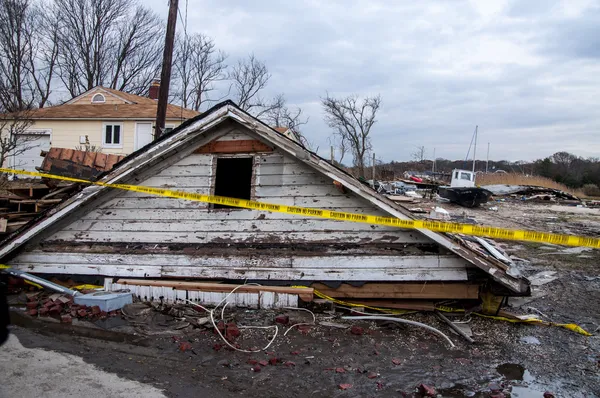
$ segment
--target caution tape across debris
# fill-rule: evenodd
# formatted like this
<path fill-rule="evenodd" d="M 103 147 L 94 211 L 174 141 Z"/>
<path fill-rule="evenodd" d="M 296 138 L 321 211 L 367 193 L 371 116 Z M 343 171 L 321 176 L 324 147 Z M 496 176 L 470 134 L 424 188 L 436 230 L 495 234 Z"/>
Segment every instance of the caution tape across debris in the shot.
<path fill-rule="evenodd" d="M 425 229 L 445 233 L 457 233 L 467 235 L 488 237 L 497 239 L 548 243 L 560 245 L 600 248 L 600 239 L 591 237 L 576 236 L 533 231 L 517 230 L 457 223 L 422 220 L 404 220 L 392 217 L 385 217 L 311 208 L 274 204 L 234 198 L 224 197 L 135 185 L 95 182 L 82 179 L 60 176 L 51 174 L 4 168 L 0 168 L 0 172 L 18 174 L 73 182 L 108 187 L 166 197 L 265 211 L 336 220 L 397 227 L 407 229 Z"/>

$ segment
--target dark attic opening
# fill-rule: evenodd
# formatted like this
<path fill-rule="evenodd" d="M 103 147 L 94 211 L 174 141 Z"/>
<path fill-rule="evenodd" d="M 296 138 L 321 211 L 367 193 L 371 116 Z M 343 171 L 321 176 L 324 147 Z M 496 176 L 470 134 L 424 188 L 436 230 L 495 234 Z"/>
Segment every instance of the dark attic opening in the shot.
<path fill-rule="evenodd" d="M 215 195 L 243 199 L 251 199 L 252 172 L 253 162 L 253 157 L 242 158 L 218 158 L 217 161 L 215 185 Z M 231 206 L 215 204 L 214 209 L 225 208 L 237 208 Z"/>

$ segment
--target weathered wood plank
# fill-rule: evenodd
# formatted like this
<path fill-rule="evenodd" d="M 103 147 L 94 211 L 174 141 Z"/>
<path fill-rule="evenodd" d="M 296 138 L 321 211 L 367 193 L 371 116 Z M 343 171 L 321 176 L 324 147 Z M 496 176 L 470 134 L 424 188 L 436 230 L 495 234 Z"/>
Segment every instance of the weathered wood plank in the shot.
<path fill-rule="evenodd" d="M 247 140 L 256 140 L 258 136 L 251 135 L 241 130 L 235 130 L 217 139 L 216 141 L 226 141 Z"/>
<path fill-rule="evenodd" d="M 227 266 L 215 267 L 158 266 L 154 265 L 147 266 L 135 265 L 74 263 L 68 264 L 54 263 L 22 263 L 9 264 L 14 268 L 35 273 L 94 275 L 107 275 L 115 277 L 133 277 L 156 278 L 176 277 L 187 278 L 222 279 L 257 279 L 310 281 L 319 280 L 326 281 L 330 280 L 367 281 L 371 280 L 408 281 L 464 281 L 468 279 L 465 269 L 422 269 L 414 268 L 397 270 L 392 274 L 388 268 L 352 269 L 330 273 L 326 268 L 308 268 L 296 269 L 274 268 L 263 269 L 257 268 L 250 269 Z"/>
<path fill-rule="evenodd" d="M 253 185 L 256 186 L 271 186 L 278 187 L 280 194 L 284 186 L 288 186 L 299 185 L 303 186 L 312 185 L 334 185 L 328 178 L 318 176 L 313 174 L 311 175 L 258 175 Z M 212 182 L 212 177 L 208 175 L 170 176 L 158 175 L 141 183 L 140 185 L 155 187 L 174 187 L 175 189 L 182 188 L 193 188 L 210 189 Z"/>
<path fill-rule="evenodd" d="M 10 264 L 69 264 L 73 263 L 90 265 L 97 264 L 107 264 L 180 267 L 212 268 L 227 267 L 243 270 L 257 269 L 261 270 L 276 269 L 320 269 L 331 275 L 343 274 L 348 270 L 386 269 L 389 275 L 404 271 L 417 269 L 423 272 L 433 272 L 444 269 L 465 269 L 465 261 L 453 255 L 427 255 L 423 256 L 413 255 L 396 256 L 376 255 L 332 255 L 303 257 L 267 255 L 245 256 L 189 256 L 181 254 L 127 254 L 93 253 L 66 253 L 56 252 L 50 253 L 37 250 L 19 255 Z"/>
<path fill-rule="evenodd" d="M 95 231 L 60 231 L 47 237 L 44 241 L 87 242 L 106 242 L 115 243 L 119 242 L 140 243 L 179 243 L 200 244 L 217 243 L 221 244 L 250 243 L 319 243 L 327 244 L 332 243 L 362 244 L 377 243 L 424 243 L 423 238 L 413 232 L 375 234 L 369 231 L 349 231 L 332 233 L 325 231 L 297 232 L 293 231 L 285 232 L 226 232 L 198 231 L 193 233 L 185 232 L 147 232 L 140 234 L 124 231 L 103 232 Z"/>
<path fill-rule="evenodd" d="M 459 283 L 441 283 L 429 282 L 427 283 L 368 283 L 359 287 L 343 284 L 337 288 L 331 288 L 321 283 L 317 283 L 310 285 L 316 290 L 331 297 L 338 298 L 370 298 L 401 299 L 479 299 L 479 285 Z"/>
<path fill-rule="evenodd" d="M 258 140 L 253 139 L 249 140 L 215 141 L 206 144 L 196 150 L 195 153 L 214 153 L 225 154 L 244 153 L 267 152 L 273 151 L 272 147 Z"/>
<path fill-rule="evenodd" d="M 213 155 L 205 154 L 197 154 L 193 153 L 182 159 L 178 161 L 166 169 L 161 171 L 163 174 L 166 170 L 173 169 L 179 172 L 183 168 L 191 166 L 211 166 L 213 161 Z"/>
<path fill-rule="evenodd" d="M 377 232 L 400 232 L 396 227 L 350 223 L 342 221 L 323 219 L 308 219 L 304 218 L 294 219 L 256 220 L 219 220 L 220 216 L 218 214 L 214 219 L 200 220 L 172 219 L 167 222 L 159 223 L 154 220 L 145 220 L 141 219 L 131 220 L 113 220 L 103 221 L 82 219 L 74 222 L 65 228 L 64 231 L 91 231 L 96 232 L 105 231 L 134 232 L 138 233 L 149 232 L 183 232 L 210 231 L 215 232 L 219 231 L 228 232 L 301 232 L 320 231 L 333 233 L 341 231 L 372 231 L 374 237 Z"/>

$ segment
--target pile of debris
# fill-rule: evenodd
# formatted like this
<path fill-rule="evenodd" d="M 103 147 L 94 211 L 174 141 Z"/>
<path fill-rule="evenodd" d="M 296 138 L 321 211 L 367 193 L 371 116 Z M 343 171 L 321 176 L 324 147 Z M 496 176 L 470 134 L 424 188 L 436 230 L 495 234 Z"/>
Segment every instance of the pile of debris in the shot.
<path fill-rule="evenodd" d="M 72 192 L 78 189 L 76 184 L 68 183 L 54 183 L 51 187 L 39 180 L 30 179 L 26 180 L 15 179 L 11 181 L 6 179 L 3 192 L 0 196 L 0 234 L 8 234 L 14 232 L 41 213 L 70 196 Z"/>
<path fill-rule="evenodd" d="M 576 196 L 566 192 L 556 189 L 544 187 L 534 186 L 506 185 L 499 184 L 497 185 L 488 185 L 481 187 L 492 192 L 494 196 L 508 196 L 517 199 L 527 201 L 548 201 L 566 203 L 569 201 L 580 203 L 580 199 Z"/>

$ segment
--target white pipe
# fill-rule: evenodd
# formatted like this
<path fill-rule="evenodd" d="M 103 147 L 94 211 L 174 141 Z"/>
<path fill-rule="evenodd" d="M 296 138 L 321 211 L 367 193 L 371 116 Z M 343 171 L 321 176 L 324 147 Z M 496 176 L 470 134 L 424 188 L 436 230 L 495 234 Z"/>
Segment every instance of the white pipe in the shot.
<path fill-rule="evenodd" d="M 431 331 L 436 334 L 442 337 L 454 348 L 455 346 L 448 336 L 447 336 L 439 330 L 425 324 L 400 318 L 396 318 L 384 316 L 379 316 L 376 315 L 372 316 L 348 316 L 342 317 L 342 319 L 355 320 L 380 320 L 396 322 L 408 324 L 421 327 Z"/>

